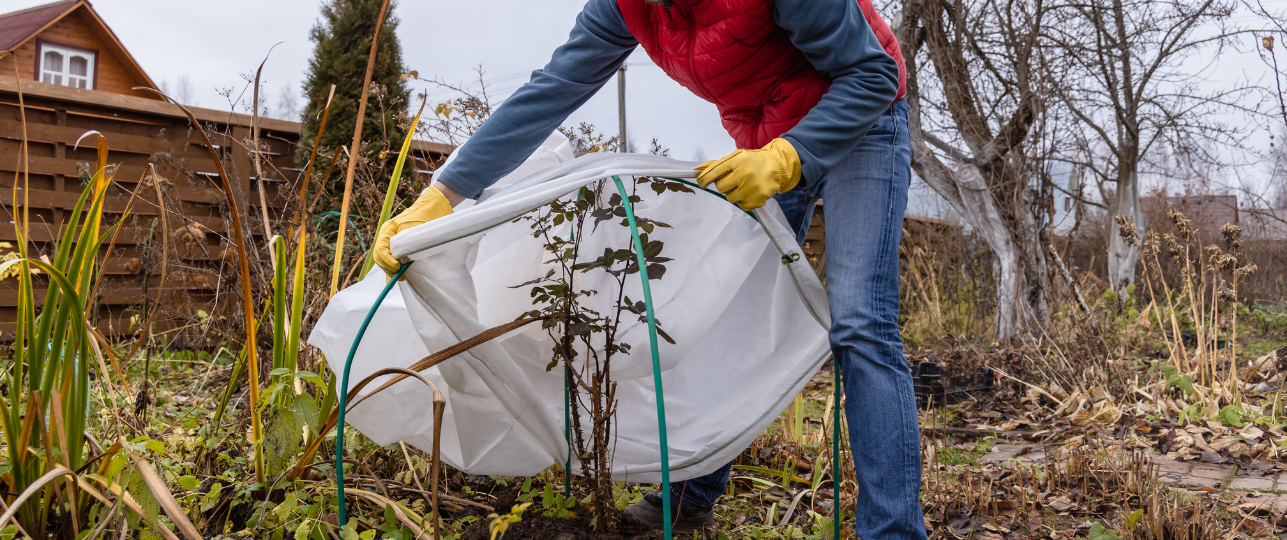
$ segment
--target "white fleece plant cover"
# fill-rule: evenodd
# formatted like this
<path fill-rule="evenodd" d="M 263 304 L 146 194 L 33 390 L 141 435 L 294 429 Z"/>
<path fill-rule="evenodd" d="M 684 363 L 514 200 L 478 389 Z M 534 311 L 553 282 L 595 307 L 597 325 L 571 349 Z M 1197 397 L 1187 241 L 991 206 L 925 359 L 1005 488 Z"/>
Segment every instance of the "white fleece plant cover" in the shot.
<path fill-rule="evenodd" d="M 673 226 L 655 229 L 649 238 L 666 242 L 663 255 L 672 258 L 662 279 L 650 281 L 657 320 L 677 344 L 660 343 L 672 482 L 710 473 L 735 457 L 784 410 L 829 355 L 826 327 L 830 324 L 824 289 L 803 257 L 784 265 L 800 250 L 774 202 L 750 215 L 709 192 L 656 194 L 643 185 L 635 214 Z M 383 367 L 406 367 L 430 354 L 533 310 L 529 287 L 510 288 L 546 274 L 548 256 L 526 220 L 513 220 L 558 198 L 573 197 L 580 187 L 608 178 L 605 194 L 616 192 L 610 176 L 618 174 L 631 190 L 634 176 L 692 178 L 694 164 L 657 156 L 601 153 L 588 155 L 531 174 L 465 210 L 400 233 L 391 241 L 394 256 L 415 262 L 378 309 L 350 368 L 350 386 Z M 554 343 L 536 322 L 424 371 L 447 397 L 441 449 L 445 463 L 471 474 L 529 476 L 567 460 L 562 369 L 546 370 Z M 631 353 L 614 356 L 612 377 L 619 383 L 612 475 L 621 482 L 660 482 L 659 436 L 647 325 L 627 316 L 619 330 Z M 432 394 L 422 382 L 409 378 L 365 401 L 347 413 L 347 422 L 380 445 L 403 441 L 428 452 L 432 447 Z M 337 377 L 358 329 L 386 281 L 379 269 L 333 298 L 308 340 L 323 351 Z M 582 253 L 602 253 L 604 247 L 630 247 L 629 229 L 610 219 L 582 237 Z M 583 288 L 599 291 L 588 306 L 604 314 L 617 286 L 601 269 L 579 278 Z M 643 299 L 638 273 L 626 279 L 626 296 Z M 552 159 L 539 151 L 533 159 Z"/>

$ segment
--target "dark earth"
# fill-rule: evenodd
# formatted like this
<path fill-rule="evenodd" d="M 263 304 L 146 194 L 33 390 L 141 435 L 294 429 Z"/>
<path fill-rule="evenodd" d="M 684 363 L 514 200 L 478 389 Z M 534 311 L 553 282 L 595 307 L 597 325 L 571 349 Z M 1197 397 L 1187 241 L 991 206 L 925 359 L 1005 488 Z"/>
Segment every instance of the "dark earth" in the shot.
<path fill-rule="evenodd" d="M 587 532 L 593 529 L 591 510 L 579 505 L 575 509 L 576 519 L 561 519 L 543 516 L 539 503 L 529 507 L 524 513 L 520 522 L 511 524 L 504 534 L 505 540 L 642 540 L 660 539 L 664 535 L 659 531 L 652 531 L 628 516 L 622 515 L 620 529 L 614 533 Z M 491 536 L 489 529 L 490 520 L 483 519 L 474 523 L 462 533 L 461 540 L 489 540 Z M 508 513 L 516 501 L 519 492 L 515 489 L 510 489 L 499 495 L 494 506 L 498 514 Z"/>

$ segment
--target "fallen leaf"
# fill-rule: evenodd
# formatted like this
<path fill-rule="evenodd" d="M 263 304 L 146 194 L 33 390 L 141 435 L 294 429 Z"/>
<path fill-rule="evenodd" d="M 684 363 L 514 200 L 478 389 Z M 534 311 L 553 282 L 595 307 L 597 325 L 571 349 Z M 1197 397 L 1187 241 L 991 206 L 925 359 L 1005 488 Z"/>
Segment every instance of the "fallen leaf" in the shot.
<path fill-rule="evenodd" d="M 1232 447 L 1240 442 L 1240 440 L 1233 437 L 1223 436 L 1225 437 L 1219 437 L 1212 441 L 1209 446 L 1213 451 L 1217 451 Z"/>
<path fill-rule="evenodd" d="M 1256 536 L 1260 532 L 1273 532 L 1273 527 L 1266 521 L 1258 518 L 1247 516 L 1240 522 L 1245 530 Z"/>
<path fill-rule="evenodd" d="M 1253 459 L 1247 463 L 1240 466 L 1243 468 L 1260 471 L 1269 470 L 1274 468 L 1275 464 L 1271 461 L 1260 459 Z"/>
<path fill-rule="evenodd" d="M 949 522 L 949 531 L 954 535 L 962 537 L 968 535 L 974 531 L 977 525 L 985 521 L 974 516 L 960 516 Z"/>
<path fill-rule="evenodd" d="M 1007 431 L 1014 431 L 1019 427 L 1026 424 L 1027 422 L 1020 420 L 1012 420 L 1004 422 L 1000 425 L 1000 429 Z"/>
<path fill-rule="evenodd" d="M 1255 515 L 1261 513 L 1269 514 L 1272 513 L 1272 507 L 1268 506 L 1268 501 L 1261 502 L 1248 502 L 1239 504 L 1234 507 L 1245 515 Z"/>
<path fill-rule="evenodd" d="M 1062 496 L 1049 500 L 1046 504 L 1058 513 L 1067 512 L 1071 509 L 1075 508 L 1075 504 L 1065 496 Z"/>

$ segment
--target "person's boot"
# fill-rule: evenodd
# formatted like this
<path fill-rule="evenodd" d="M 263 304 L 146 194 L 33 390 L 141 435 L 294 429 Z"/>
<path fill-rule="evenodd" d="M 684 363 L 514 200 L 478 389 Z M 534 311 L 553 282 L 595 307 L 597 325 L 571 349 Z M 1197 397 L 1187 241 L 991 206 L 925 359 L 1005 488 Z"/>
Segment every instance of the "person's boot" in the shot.
<path fill-rule="evenodd" d="M 705 527 L 713 526 L 715 522 L 713 508 L 705 508 L 681 506 L 677 512 L 672 511 L 672 533 L 689 533 Z M 664 520 L 661 497 L 654 494 L 648 494 L 640 501 L 626 508 L 624 512 L 649 528 L 655 530 L 663 530 Z"/>

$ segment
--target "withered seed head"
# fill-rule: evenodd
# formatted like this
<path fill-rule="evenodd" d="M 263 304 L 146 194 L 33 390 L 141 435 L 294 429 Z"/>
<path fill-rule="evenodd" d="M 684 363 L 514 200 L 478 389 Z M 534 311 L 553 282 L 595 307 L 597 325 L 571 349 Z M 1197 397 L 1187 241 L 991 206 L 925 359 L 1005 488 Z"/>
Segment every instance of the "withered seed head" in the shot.
<path fill-rule="evenodd" d="M 1145 254 L 1151 256 L 1155 256 L 1160 252 L 1161 244 L 1160 237 L 1156 231 L 1149 229 L 1145 234 L 1142 248 Z"/>
<path fill-rule="evenodd" d="M 1204 249 L 1207 253 L 1209 264 L 1218 271 L 1225 271 L 1232 270 L 1236 263 L 1236 257 L 1228 255 L 1216 245 L 1209 245 Z"/>
<path fill-rule="evenodd" d="M 1168 207 L 1167 212 L 1168 217 L 1176 227 L 1179 238 L 1187 242 L 1192 239 L 1195 232 L 1191 221 L 1187 219 L 1184 215 L 1173 207 Z"/>
<path fill-rule="evenodd" d="M 1138 242 L 1138 236 L 1133 219 L 1130 216 L 1122 214 L 1115 217 L 1118 227 L 1119 234 L 1128 245 L 1132 246 L 1136 246 Z"/>
<path fill-rule="evenodd" d="M 1175 235 L 1167 232 L 1163 237 L 1165 241 L 1167 250 L 1170 257 L 1175 264 L 1180 264 L 1184 255 L 1184 250 Z"/>
<path fill-rule="evenodd" d="M 1231 303 L 1236 302 L 1237 298 L 1233 290 L 1227 287 L 1223 287 L 1219 289 L 1217 294 L 1218 300 L 1224 303 Z"/>
<path fill-rule="evenodd" d="M 1220 230 L 1228 247 L 1232 250 L 1236 250 L 1239 249 L 1242 243 L 1241 234 L 1242 232 L 1240 226 L 1232 224 L 1226 223 Z"/>
<path fill-rule="evenodd" d="M 1259 267 L 1253 263 L 1250 263 L 1234 271 L 1235 278 L 1242 279 L 1250 276 L 1256 273 Z"/>

